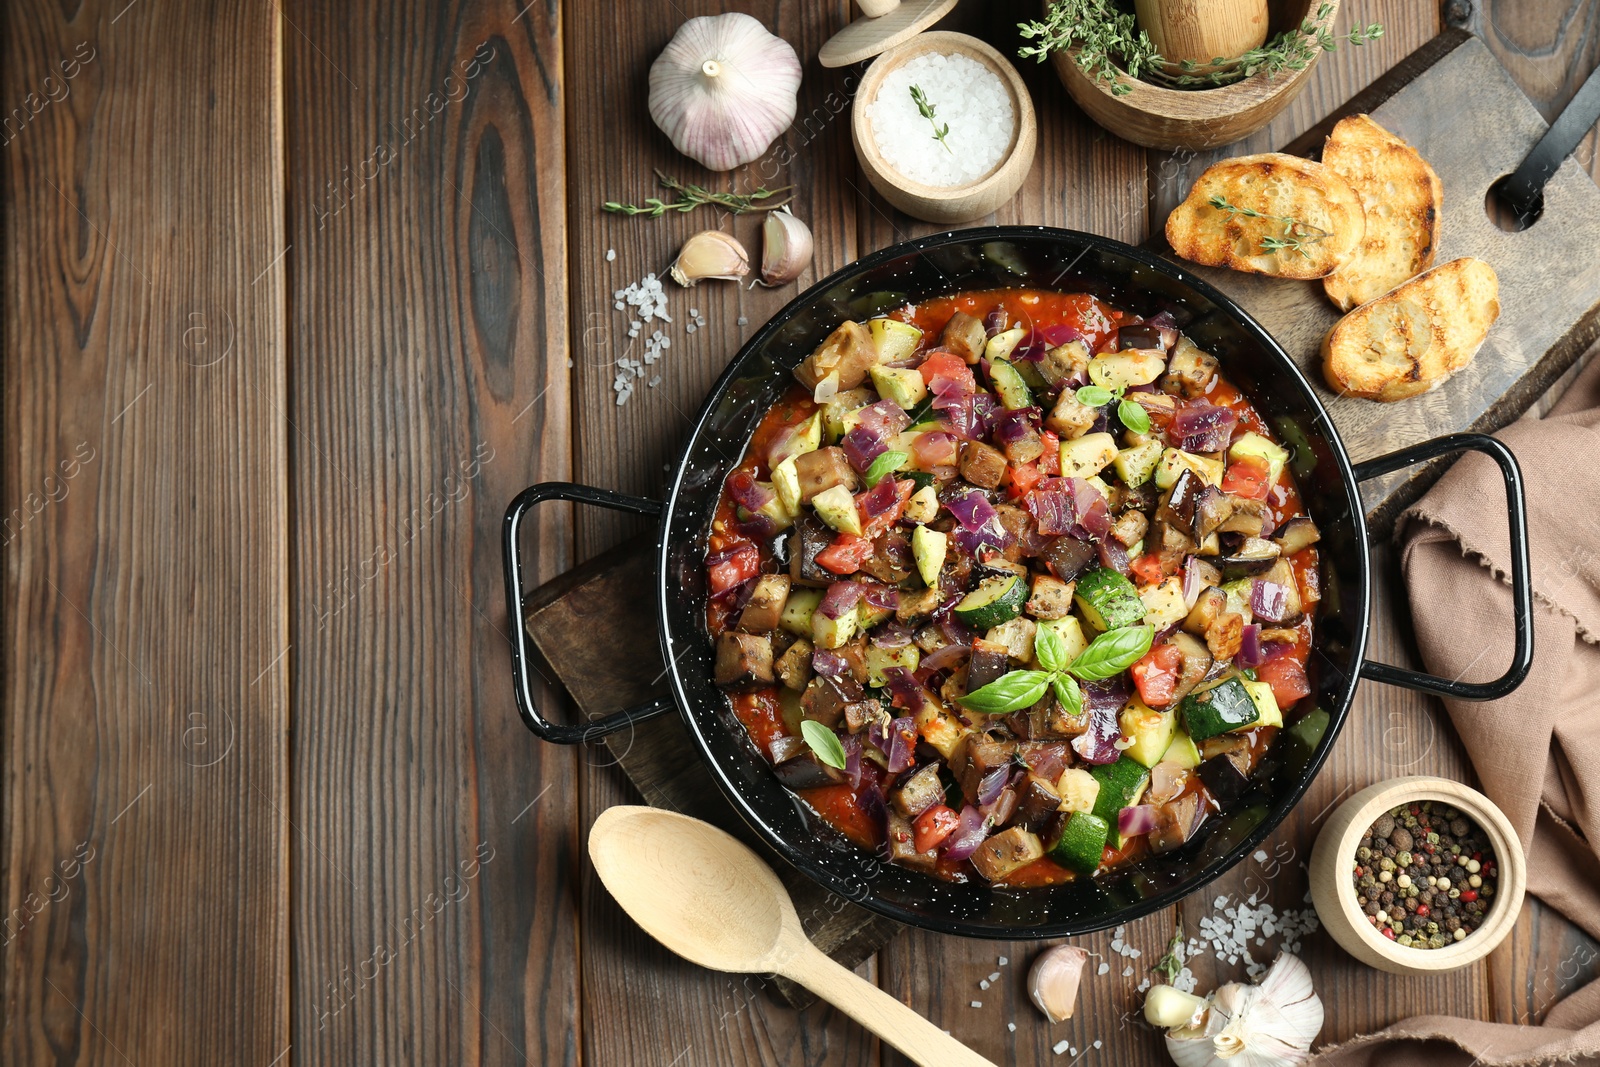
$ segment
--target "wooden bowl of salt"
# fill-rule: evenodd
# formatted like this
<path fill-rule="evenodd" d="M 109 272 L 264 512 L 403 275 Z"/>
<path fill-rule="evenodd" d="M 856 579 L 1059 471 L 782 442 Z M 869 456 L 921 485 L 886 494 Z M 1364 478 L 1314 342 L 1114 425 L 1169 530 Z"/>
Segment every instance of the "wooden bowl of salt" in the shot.
<path fill-rule="evenodd" d="M 974 37 L 952 31 L 923 32 L 877 56 L 857 89 L 852 114 L 852 132 L 856 155 L 869 182 L 886 200 L 905 213 L 936 224 L 967 222 L 990 214 L 1012 198 L 1028 176 L 1037 144 L 1037 121 L 1030 96 L 1018 72 L 998 51 Z"/>

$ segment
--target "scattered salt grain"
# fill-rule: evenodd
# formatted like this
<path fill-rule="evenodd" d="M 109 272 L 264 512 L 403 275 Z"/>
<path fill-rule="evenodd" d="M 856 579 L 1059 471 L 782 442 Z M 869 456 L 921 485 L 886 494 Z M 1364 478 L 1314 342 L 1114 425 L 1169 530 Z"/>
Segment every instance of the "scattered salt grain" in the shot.
<path fill-rule="evenodd" d="M 1253 859 L 1258 863 L 1263 862 L 1269 857 L 1265 850 L 1258 849 L 1253 854 Z"/>
<path fill-rule="evenodd" d="M 614 249 L 608 249 L 605 255 L 606 262 L 610 262 L 616 260 L 616 253 Z"/>
<path fill-rule="evenodd" d="M 1070 1042 L 1064 1039 L 1052 1046 L 1052 1052 L 1058 1056 L 1067 1051 L 1070 1047 Z"/>
<path fill-rule="evenodd" d="M 1092 1047 L 1097 1050 L 1102 1048 L 1103 1042 L 1101 1039 L 1096 1039 L 1093 1043 Z"/>
<path fill-rule="evenodd" d="M 1128 966 L 1123 969 L 1122 976 L 1125 977 L 1131 977 L 1135 971 L 1132 966 Z"/>
<path fill-rule="evenodd" d="M 748 318 L 744 316 L 739 316 L 736 321 L 737 325 L 744 326 L 748 324 Z"/>
<path fill-rule="evenodd" d="M 986 980 L 980 980 L 979 985 L 980 990 L 987 990 L 991 984 L 989 980 L 985 979 Z"/>
<path fill-rule="evenodd" d="M 1108 973 L 1110 969 L 1110 964 L 1103 962 L 1099 964 L 1097 971 L 1097 975 L 1104 975 Z"/>
<path fill-rule="evenodd" d="M 974 1000 L 970 1002 L 970 1006 L 975 1009 L 983 1006 L 981 1001 Z"/>
<path fill-rule="evenodd" d="M 971 183 L 991 172 L 1001 160 L 1011 140 L 1016 120 L 1008 91 L 1002 79 L 985 65 L 965 55 L 929 52 L 901 65 L 885 77 L 878 95 L 868 104 L 867 115 L 878 148 L 889 165 L 908 178 L 931 186 L 948 187 Z M 921 114 L 910 92 L 915 84 L 935 111 L 933 123 Z M 934 122 L 940 129 L 949 128 L 942 142 L 934 136 Z"/>
<path fill-rule="evenodd" d="M 990 974 L 986 980 L 992 983 L 997 981 L 1001 978 L 1000 972 L 997 971 Z"/>
<path fill-rule="evenodd" d="M 1014 1033 L 1016 1030 L 1016 1024 L 1013 1022 L 1008 1022 L 1007 1026 L 1008 1028 L 1008 1032 Z"/>

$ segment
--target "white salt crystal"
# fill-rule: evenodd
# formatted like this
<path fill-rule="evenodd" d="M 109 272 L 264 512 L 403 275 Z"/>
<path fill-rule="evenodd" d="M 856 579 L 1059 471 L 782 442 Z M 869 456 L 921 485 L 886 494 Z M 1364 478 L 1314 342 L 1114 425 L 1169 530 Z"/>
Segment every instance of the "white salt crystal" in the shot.
<path fill-rule="evenodd" d="M 608 249 L 605 255 L 606 262 L 614 261 L 616 257 L 616 253 L 614 249 Z"/>
<path fill-rule="evenodd" d="M 1016 1032 L 1016 1024 L 1013 1022 L 1009 1022 L 1007 1025 L 1009 1032 Z"/>
<path fill-rule="evenodd" d="M 930 52 L 903 64 L 887 75 L 877 96 L 867 105 L 867 115 L 877 147 L 890 167 L 913 180 L 940 188 L 974 183 L 998 166 L 1010 143 L 1016 121 L 1009 93 L 1001 78 L 983 64 L 965 55 Z M 922 115 L 910 92 L 915 84 L 935 111 L 933 122 Z M 948 131 L 942 142 L 934 136 L 934 124 Z"/>
<path fill-rule="evenodd" d="M 1001 978 L 1000 972 L 997 971 L 990 974 L 986 980 L 992 983 L 997 981 Z"/>
<path fill-rule="evenodd" d="M 973 1008 L 982 1008 L 982 1002 L 975 1000 L 970 1002 L 970 1006 Z"/>
<path fill-rule="evenodd" d="M 1006 966 L 1009 962 L 1007 956 L 998 956 L 998 965 L 1002 967 Z"/>
<path fill-rule="evenodd" d="M 981 981 L 980 979 L 979 986 L 981 990 L 987 990 L 990 986 L 991 983 L 986 979 Z"/>
<path fill-rule="evenodd" d="M 1104 975 L 1110 971 L 1110 964 L 1103 962 L 1098 965 L 1097 974 L 1100 975 Z"/>
<path fill-rule="evenodd" d="M 1052 1048 L 1053 1053 L 1058 1056 L 1064 1053 L 1070 1046 L 1070 1041 L 1063 1039 L 1055 1044 Z"/>

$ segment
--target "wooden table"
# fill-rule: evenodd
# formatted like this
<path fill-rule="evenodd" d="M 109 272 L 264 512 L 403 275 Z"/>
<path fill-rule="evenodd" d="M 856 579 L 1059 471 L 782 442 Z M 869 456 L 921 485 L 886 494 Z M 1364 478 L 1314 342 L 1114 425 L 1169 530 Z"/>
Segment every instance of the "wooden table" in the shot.
<path fill-rule="evenodd" d="M 655 386 L 616 406 L 612 365 L 627 341 L 611 292 L 665 265 L 689 231 L 720 224 L 757 246 L 753 219 L 623 219 L 598 212 L 601 200 L 651 195 L 651 166 L 702 179 L 650 124 L 643 105 L 646 65 L 684 18 L 718 5 L 437 4 L 92 0 L 75 7 L 25 0 L 5 14 L 4 117 L 4 848 L 4 1061 L 141 1065 L 334 1063 L 857 1064 L 901 1062 L 834 1012 L 777 1007 L 756 982 L 701 972 L 665 956 L 619 913 L 588 870 L 582 839 L 597 812 L 631 793 L 598 751 L 541 746 L 518 724 L 509 689 L 498 536 L 503 506 L 525 484 L 554 477 L 655 494 L 691 412 L 741 339 L 794 293 L 712 284 L 672 295 L 672 343 Z M 1063 1037 L 1089 1062 L 1165 1063 L 1106 935 L 1084 942 L 1120 966 L 1089 983 L 1075 1022 L 1050 1029 L 1025 1001 L 1021 979 L 1031 948 L 905 932 L 866 966 L 867 975 L 999 1063 L 1068 1063 L 1050 1050 Z M 1328 1041 L 1430 1010 L 1527 1023 L 1597 971 L 1595 947 L 1534 904 L 1509 943 L 1478 968 L 1426 982 L 1363 970 L 1318 935 L 1305 948 L 1328 1008 Z M 1205 161 L 1138 150 L 1083 120 L 1047 68 L 1025 68 L 1041 117 L 1040 156 L 1025 190 L 995 220 L 1059 224 L 1140 242 Z M 1279 907 L 1302 907 L 1303 864 L 1318 815 L 1355 787 L 1401 772 L 1468 773 L 1446 721 L 1430 700 L 1369 684 L 1311 797 L 1253 860 L 1190 903 L 1191 924 L 1219 897 L 1263 889 Z M 888 242 L 927 231 L 864 189 L 848 141 L 846 98 L 860 72 L 806 64 L 801 117 L 770 157 L 734 179 L 796 185 L 794 209 L 817 233 L 817 262 L 802 284 Z M 1550 117 L 1600 58 L 1600 9 L 1553 0 L 1455 1 Z M 1239 151 L 1282 144 L 1438 31 L 1440 14 L 1415 0 L 1366 0 L 1344 12 L 1388 27 L 1382 42 L 1325 59 L 1300 101 Z M 552 509 L 539 517 L 539 567 L 549 577 L 637 529 L 624 520 Z M 843 0 L 745 6 L 809 57 L 849 13 Z M 1392 560 L 1383 554 L 1376 652 L 1396 661 L 1411 655 Z M 1001 45 L 1030 4 L 966 4 L 952 18 Z M 1152 916 L 1126 931 L 1150 962 L 1171 929 L 1172 916 Z M 1206 984 L 1241 968 L 1196 963 Z"/>

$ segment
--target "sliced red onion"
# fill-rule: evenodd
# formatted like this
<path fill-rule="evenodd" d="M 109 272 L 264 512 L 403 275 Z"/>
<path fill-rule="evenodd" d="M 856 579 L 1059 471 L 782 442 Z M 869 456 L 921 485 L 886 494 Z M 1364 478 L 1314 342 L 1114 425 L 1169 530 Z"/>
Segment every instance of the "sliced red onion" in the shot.
<path fill-rule="evenodd" d="M 1036 329 L 1034 335 L 1040 343 L 1052 348 L 1071 341 L 1080 339 L 1083 335 L 1079 329 L 1069 324 L 1053 324 Z"/>
<path fill-rule="evenodd" d="M 978 636 L 976 632 L 965 624 L 952 616 L 948 616 L 938 622 L 941 631 L 950 643 L 969 649 L 972 643 Z"/>
<path fill-rule="evenodd" d="M 910 626 L 892 618 L 871 632 L 871 642 L 877 647 L 887 649 L 897 649 L 906 647 L 911 643 L 913 634 Z"/>
<path fill-rule="evenodd" d="M 897 666 L 888 668 L 883 673 L 894 706 L 914 711 L 921 709 L 926 695 L 926 690 L 911 671 L 904 667 Z M 887 729 L 879 726 L 879 731 L 882 735 L 882 744 L 873 740 L 882 749 L 888 742 Z M 872 739 L 871 729 L 869 726 L 869 739 Z"/>
<path fill-rule="evenodd" d="M 1196 556 L 1190 555 L 1185 557 L 1182 567 L 1182 590 L 1186 606 L 1192 609 L 1205 585 Z"/>
<path fill-rule="evenodd" d="M 963 493 L 953 494 L 944 503 L 961 525 L 966 529 L 975 530 L 981 529 L 991 522 L 997 520 L 997 512 L 986 496 L 981 491 L 969 490 Z"/>
<path fill-rule="evenodd" d="M 751 512 L 758 512 L 777 498 L 771 485 L 756 480 L 751 472 L 745 469 L 739 469 L 732 473 L 727 480 L 726 487 L 730 498 L 739 506 Z"/>
<path fill-rule="evenodd" d="M 753 593 L 757 578 L 753 577 L 713 595 L 709 598 L 712 602 L 726 607 L 730 613 L 735 614 L 743 608 Z"/>
<path fill-rule="evenodd" d="M 919 670 L 937 671 L 956 668 L 970 653 L 970 645 L 952 642 L 921 658 L 919 662 Z"/>
<path fill-rule="evenodd" d="M 910 716 L 893 719 L 890 730 L 887 765 L 886 769 L 893 775 L 904 771 L 911 766 L 916 739 L 914 720 Z"/>
<path fill-rule="evenodd" d="M 1288 654 L 1294 649 L 1295 645 L 1291 642 L 1273 640 L 1262 643 L 1262 664 L 1269 663 Z"/>
<path fill-rule="evenodd" d="M 1084 683 L 1082 688 L 1090 721 L 1088 730 L 1072 740 L 1072 747 L 1084 761 L 1096 764 L 1114 763 L 1122 754 L 1115 744 L 1119 736 L 1118 714 L 1128 700 L 1129 692 L 1124 675 L 1117 678 L 1103 683 Z"/>
<path fill-rule="evenodd" d="M 1107 502 L 1103 494 L 1084 478 L 1068 478 L 1073 506 L 1074 520 L 1091 538 L 1102 539 L 1108 537 L 1112 524 Z"/>
<path fill-rule="evenodd" d="M 1170 310 L 1163 310 L 1145 319 L 1146 324 L 1159 327 L 1163 329 L 1176 329 L 1179 324 Z"/>
<path fill-rule="evenodd" d="M 1278 583 L 1257 579 L 1254 583 L 1251 598 L 1251 607 L 1254 615 L 1269 622 L 1282 623 L 1288 615 L 1288 588 Z"/>
<path fill-rule="evenodd" d="M 910 424 L 909 416 L 898 404 L 890 400 L 882 400 L 859 410 L 856 414 L 857 425 L 886 438 L 890 438 L 906 429 Z"/>
<path fill-rule="evenodd" d="M 765 543 L 773 539 L 782 529 L 776 520 L 765 514 L 755 514 L 739 519 L 736 526 L 737 533 L 753 541 Z"/>
<path fill-rule="evenodd" d="M 1036 406 L 1018 409 L 999 409 L 992 417 L 993 434 L 996 444 L 1002 447 L 1017 443 L 1038 430 L 1038 422 L 1042 413 Z"/>
<path fill-rule="evenodd" d="M 862 518 L 868 520 L 882 516 L 892 511 L 898 503 L 901 491 L 897 479 L 885 477 L 878 484 L 857 499 L 857 508 Z"/>
<path fill-rule="evenodd" d="M 830 584 L 817 610 L 829 619 L 838 619 L 857 604 L 864 591 L 863 585 L 856 582 L 841 581 Z"/>
<path fill-rule="evenodd" d="M 992 432 L 995 420 L 1003 409 L 994 394 L 988 392 L 980 391 L 973 396 L 971 401 L 975 417 L 983 433 Z"/>
<path fill-rule="evenodd" d="M 1032 742 L 1023 744 L 1021 754 L 1024 761 L 1033 774 L 1050 782 L 1056 782 L 1069 763 L 1071 758 L 1067 744 L 1062 742 Z"/>
<path fill-rule="evenodd" d="M 858 790 L 858 802 L 862 811 L 875 825 L 881 839 L 886 833 L 889 814 L 881 783 L 873 782 L 867 788 Z"/>
<path fill-rule="evenodd" d="M 1260 639 L 1261 626 L 1251 622 L 1242 628 L 1240 646 L 1234 658 L 1235 664 L 1242 668 L 1250 668 L 1259 667 L 1264 661 L 1264 652 Z"/>
<path fill-rule="evenodd" d="M 1076 519 L 1070 482 L 1066 479 L 1054 477 L 1042 479 L 1024 498 L 1024 507 L 1035 521 L 1039 534 L 1052 537 L 1067 534 Z"/>
<path fill-rule="evenodd" d="M 861 425 L 857 425 L 848 431 L 840 442 L 846 457 L 855 469 L 864 473 L 871 465 L 872 461 L 889 449 L 886 440 L 879 434 Z"/>
<path fill-rule="evenodd" d="M 851 669 L 847 661 L 839 654 L 831 650 L 818 648 L 813 650 L 811 660 L 812 668 L 817 674 L 832 678 L 837 678 L 849 673 Z"/>
<path fill-rule="evenodd" d="M 845 734 L 840 739 L 846 758 L 844 773 L 850 784 L 852 789 L 859 789 L 862 777 L 862 743 L 855 735 Z"/>
<path fill-rule="evenodd" d="M 1108 538 L 1098 543 L 1098 551 L 1102 566 L 1127 576 L 1131 572 L 1131 561 L 1125 547 L 1119 542 L 1112 538 Z"/>
<path fill-rule="evenodd" d="M 1193 453 L 1219 452 L 1227 448 L 1238 418 L 1231 409 L 1217 406 L 1203 400 L 1190 400 L 1181 405 L 1167 429 L 1168 439 L 1183 450 Z"/>
<path fill-rule="evenodd" d="M 992 806 L 1011 779 L 1011 770 L 1009 764 L 996 767 L 983 775 L 978 786 L 976 800 L 980 807 Z"/>
<path fill-rule="evenodd" d="M 777 737 L 771 741 L 768 747 L 771 760 L 775 764 L 792 757 L 807 746 L 801 736 L 790 736 Z"/>
<path fill-rule="evenodd" d="M 879 719 L 875 719 L 868 724 L 866 732 L 866 742 L 886 755 L 891 744 L 891 723 Z"/>
<path fill-rule="evenodd" d="M 809 419 L 782 428 L 775 436 L 767 452 L 768 469 L 775 468 L 785 460 L 803 454 L 806 443 L 802 439 L 809 423 Z"/>
<path fill-rule="evenodd" d="M 976 852 L 988 835 L 989 826 L 988 821 L 976 807 L 967 804 L 961 811 L 957 826 L 943 844 L 943 853 L 946 858 L 957 861 L 968 859 Z"/>
<path fill-rule="evenodd" d="M 1158 810 L 1154 805 L 1142 804 L 1122 808 L 1118 815 L 1118 831 L 1124 837 L 1137 836 L 1149 833 L 1156 829 L 1158 824 Z"/>
<path fill-rule="evenodd" d="M 861 583 L 863 588 L 862 599 L 868 606 L 878 611 L 895 611 L 899 604 L 899 593 L 898 589 L 879 583 Z"/>
<path fill-rule="evenodd" d="M 1159 806 L 1177 797 L 1188 782 L 1189 771 L 1173 761 L 1159 761 L 1152 770 L 1149 787 L 1145 798 L 1147 802 Z"/>

